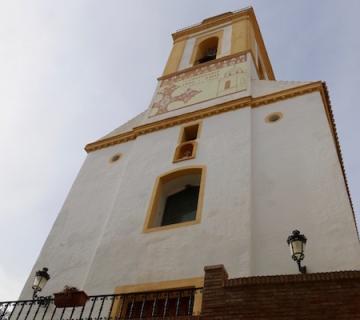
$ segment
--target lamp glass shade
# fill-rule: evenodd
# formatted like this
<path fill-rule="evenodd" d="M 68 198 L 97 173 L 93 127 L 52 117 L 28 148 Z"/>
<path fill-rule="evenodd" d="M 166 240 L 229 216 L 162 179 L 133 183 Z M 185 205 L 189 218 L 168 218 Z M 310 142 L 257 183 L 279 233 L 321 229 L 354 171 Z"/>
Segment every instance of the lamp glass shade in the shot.
<path fill-rule="evenodd" d="M 44 287 L 46 284 L 48 280 L 46 277 L 40 275 L 36 275 L 38 276 L 35 276 L 34 281 L 32 288 L 37 291 L 41 291 Z"/>
<path fill-rule="evenodd" d="M 301 240 L 292 240 L 290 244 L 291 253 L 294 260 L 300 261 L 301 260 L 304 258 L 304 251 L 305 243 Z"/>
<path fill-rule="evenodd" d="M 43 268 L 43 269 L 36 272 L 34 280 L 32 287 L 33 290 L 37 292 L 42 290 L 50 278 L 50 276 L 47 271 L 48 271 L 48 268 Z"/>

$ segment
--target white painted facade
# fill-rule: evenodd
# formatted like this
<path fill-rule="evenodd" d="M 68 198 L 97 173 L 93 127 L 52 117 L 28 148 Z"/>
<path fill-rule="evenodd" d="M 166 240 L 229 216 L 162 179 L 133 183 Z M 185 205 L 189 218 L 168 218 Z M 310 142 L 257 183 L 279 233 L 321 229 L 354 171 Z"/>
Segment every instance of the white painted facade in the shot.
<path fill-rule="evenodd" d="M 177 125 L 142 135 L 133 140 L 89 153 L 73 185 L 24 288 L 21 298 L 29 298 L 32 294 L 31 286 L 34 272 L 46 265 L 52 277 L 41 294 L 45 295 L 60 291 L 66 285 L 82 288 L 89 294 L 113 293 L 117 286 L 199 277 L 203 276 L 203 266 L 224 264 L 231 277 L 298 273 L 285 240 L 294 228 L 301 230 L 308 238 L 305 262 L 309 272 L 317 272 L 358 269 L 360 265 L 360 248 L 355 224 L 336 148 L 320 93 L 315 92 L 253 108 L 249 106 L 202 119 L 195 159 L 174 163 L 173 158 L 181 127 Z M 144 233 L 143 228 L 156 178 L 171 170 L 192 165 L 206 166 L 206 180 L 201 222 L 193 225 L 154 232 Z M 180 109 L 152 118 L 145 113 L 113 132 L 110 136 L 135 127 L 249 96 L 256 97 L 299 86 L 303 83 L 258 80 L 252 60 L 248 59 L 248 86 L 246 91 L 219 98 Z M 271 112 L 281 112 L 284 118 L 272 124 L 264 120 Z M 121 153 L 120 161 L 110 163 L 111 156 Z M 185 49 L 185 56 L 192 50 Z"/>
<path fill-rule="evenodd" d="M 48 294 L 59 291 L 66 285 L 77 286 L 92 294 L 113 292 L 116 286 L 203 276 L 203 266 L 224 263 L 231 277 L 255 275 L 295 273 L 296 267 L 290 258 L 286 237 L 294 229 L 299 228 L 309 238 L 305 260 L 309 272 L 357 269 L 360 262 L 359 243 L 339 161 L 319 93 L 314 93 L 254 109 L 244 108 L 203 119 L 197 155 L 195 159 L 173 164 L 172 159 L 180 130 L 177 126 L 141 136 L 134 141 L 92 152 L 88 156 L 77 178 L 33 270 L 48 266 L 52 276 L 45 289 Z M 155 179 L 160 175 L 175 168 L 194 164 L 207 165 L 207 172 L 201 224 L 150 233 L 143 233 L 143 225 Z M 265 123 L 264 118 L 273 111 L 282 112 L 284 117 L 276 123 Z M 31 275 L 21 297 L 31 296 Z M 118 162 L 108 163 L 111 156 L 120 152 L 123 156 Z"/>

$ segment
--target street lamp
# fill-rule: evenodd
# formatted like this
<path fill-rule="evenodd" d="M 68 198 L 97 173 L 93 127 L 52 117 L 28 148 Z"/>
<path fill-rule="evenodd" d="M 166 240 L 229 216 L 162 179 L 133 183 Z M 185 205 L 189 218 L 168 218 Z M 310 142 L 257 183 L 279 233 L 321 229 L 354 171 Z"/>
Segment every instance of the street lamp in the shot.
<path fill-rule="evenodd" d="M 301 266 L 301 262 L 304 258 L 304 250 L 307 239 L 306 238 L 302 233 L 301 235 L 299 230 L 294 230 L 290 236 L 288 237 L 287 242 L 290 247 L 292 258 L 297 264 L 299 269 L 299 272 L 304 274 L 305 272 L 306 274 L 306 266 Z"/>
<path fill-rule="evenodd" d="M 33 300 L 39 299 L 39 297 L 37 295 L 38 292 L 42 291 L 47 282 L 50 278 L 50 276 L 48 273 L 48 268 L 44 267 L 43 269 L 36 272 L 34 280 L 32 287 L 33 291 Z"/>

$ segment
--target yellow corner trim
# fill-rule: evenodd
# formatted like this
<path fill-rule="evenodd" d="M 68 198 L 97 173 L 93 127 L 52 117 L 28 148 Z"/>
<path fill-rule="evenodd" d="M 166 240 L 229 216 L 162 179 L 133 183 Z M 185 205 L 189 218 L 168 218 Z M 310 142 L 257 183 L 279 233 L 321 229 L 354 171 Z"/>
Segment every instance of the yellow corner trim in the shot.
<path fill-rule="evenodd" d="M 186 39 L 182 39 L 184 40 L 174 43 L 174 45 L 169 56 L 167 63 L 164 70 L 163 75 L 165 75 L 176 72 L 178 68 L 182 58 L 186 43 Z"/>

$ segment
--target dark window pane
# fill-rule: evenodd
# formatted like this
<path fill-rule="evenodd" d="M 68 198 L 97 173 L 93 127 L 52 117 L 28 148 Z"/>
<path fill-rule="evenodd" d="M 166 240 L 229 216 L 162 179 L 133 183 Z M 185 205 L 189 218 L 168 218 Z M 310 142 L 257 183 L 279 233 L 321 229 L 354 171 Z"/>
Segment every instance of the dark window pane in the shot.
<path fill-rule="evenodd" d="M 198 132 L 199 126 L 199 124 L 195 124 L 195 125 L 188 126 L 184 128 L 182 139 L 181 141 L 183 142 L 195 140 L 197 139 Z"/>
<path fill-rule="evenodd" d="M 199 190 L 199 186 L 188 186 L 183 190 L 170 196 L 166 199 L 166 203 L 161 225 L 168 225 L 188 221 L 195 220 L 197 207 Z"/>

